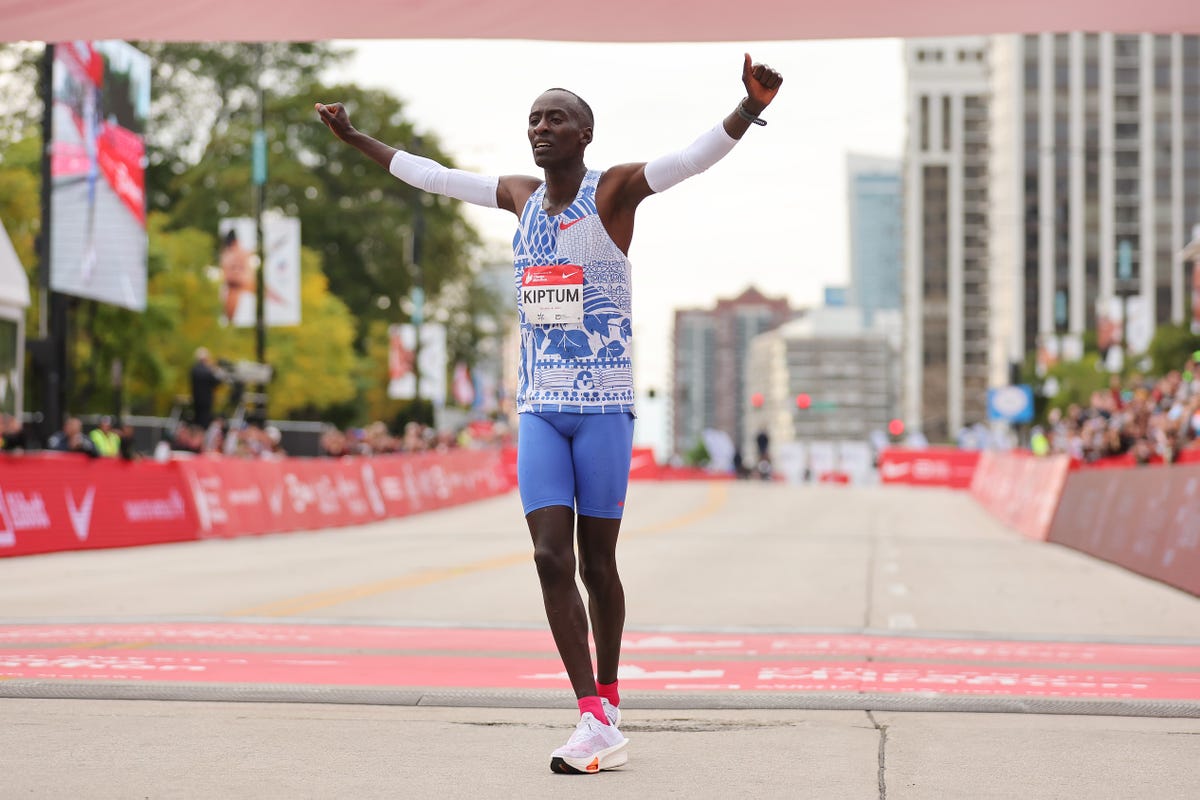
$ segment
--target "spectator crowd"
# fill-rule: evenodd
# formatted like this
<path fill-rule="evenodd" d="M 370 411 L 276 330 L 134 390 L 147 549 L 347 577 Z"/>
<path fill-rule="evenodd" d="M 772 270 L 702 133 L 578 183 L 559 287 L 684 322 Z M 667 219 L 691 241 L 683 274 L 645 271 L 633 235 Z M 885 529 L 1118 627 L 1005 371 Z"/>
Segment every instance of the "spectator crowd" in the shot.
<path fill-rule="evenodd" d="M 282 445 L 282 432 L 273 425 L 260 426 L 213 417 L 206 427 L 182 420 L 150 450 L 139 448 L 135 428 L 128 424 L 118 425 L 112 417 L 104 416 L 88 431 L 80 418 L 72 416 L 64 420 L 64 426 L 45 441 L 44 450 L 80 453 L 93 458 L 123 458 L 129 460 L 151 456 L 164 462 L 173 458 L 204 454 L 246 458 L 275 458 L 288 456 Z M 453 431 L 442 431 L 410 421 L 400 435 L 394 435 L 383 422 L 376 422 L 364 428 L 349 428 L 344 431 L 329 425 L 319 436 L 319 454 L 326 457 L 367 456 L 501 446 L 509 443 L 508 426 L 501 422 L 479 421 L 469 423 Z M 28 437 L 21 421 L 12 415 L 0 414 L 0 450 L 13 453 L 39 449 Z"/>
<path fill-rule="evenodd" d="M 1107 390 L 1093 392 L 1087 406 L 1073 404 L 1064 410 L 1056 408 L 1050 411 L 1045 429 L 1034 429 L 1032 448 L 1036 454 L 1063 453 L 1087 464 L 1120 457 L 1138 464 L 1159 463 L 1174 463 L 1185 450 L 1200 448 L 1200 353 L 1196 353 L 1183 367 L 1157 379 L 1134 374 L 1125 384 L 1114 375 Z"/>

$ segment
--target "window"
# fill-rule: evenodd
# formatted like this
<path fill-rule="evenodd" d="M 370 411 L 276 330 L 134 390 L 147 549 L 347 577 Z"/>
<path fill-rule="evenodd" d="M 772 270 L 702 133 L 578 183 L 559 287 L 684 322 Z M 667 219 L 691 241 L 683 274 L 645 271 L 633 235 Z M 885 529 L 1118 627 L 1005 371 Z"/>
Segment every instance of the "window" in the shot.
<path fill-rule="evenodd" d="M 951 97 L 947 95 L 942 97 L 942 150 L 949 152 L 952 148 L 952 126 Z"/>
<path fill-rule="evenodd" d="M 923 152 L 928 152 L 929 148 L 929 97 L 926 95 L 921 95 L 919 103 L 919 111 L 920 117 L 919 121 L 920 149 Z"/>

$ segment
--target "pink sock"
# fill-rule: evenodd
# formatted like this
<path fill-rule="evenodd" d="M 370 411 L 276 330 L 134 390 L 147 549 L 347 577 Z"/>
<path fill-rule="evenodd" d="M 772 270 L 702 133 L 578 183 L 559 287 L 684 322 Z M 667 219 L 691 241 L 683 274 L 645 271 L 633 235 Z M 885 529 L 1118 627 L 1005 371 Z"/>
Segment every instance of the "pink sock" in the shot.
<path fill-rule="evenodd" d="M 596 683 L 597 692 L 600 697 L 608 700 L 611 705 L 619 707 L 620 701 L 618 686 L 619 681 L 615 680 L 611 684 Z"/>
<path fill-rule="evenodd" d="M 591 712 L 595 719 L 604 724 L 608 724 L 607 716 L 604 711 L 599 697 L 594 695 L 578 699 L 578 707 L 581 715 L 586 712 Z"/>

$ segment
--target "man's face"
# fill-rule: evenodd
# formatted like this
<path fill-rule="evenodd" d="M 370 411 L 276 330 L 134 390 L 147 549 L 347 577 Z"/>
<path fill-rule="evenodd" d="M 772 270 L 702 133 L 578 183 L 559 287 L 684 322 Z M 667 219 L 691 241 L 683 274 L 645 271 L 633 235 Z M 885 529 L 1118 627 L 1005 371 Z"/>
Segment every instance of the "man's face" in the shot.
<path fill-rule="evenodd" d="M 592 137 L 592 128 L 586 124 L 578 99 L 566 92 L 552 90 L 542 94 L 534 103 L 529 114 L 527 132 L 531 145 L 535 162 L 540 168 L 579 159 Z"/>

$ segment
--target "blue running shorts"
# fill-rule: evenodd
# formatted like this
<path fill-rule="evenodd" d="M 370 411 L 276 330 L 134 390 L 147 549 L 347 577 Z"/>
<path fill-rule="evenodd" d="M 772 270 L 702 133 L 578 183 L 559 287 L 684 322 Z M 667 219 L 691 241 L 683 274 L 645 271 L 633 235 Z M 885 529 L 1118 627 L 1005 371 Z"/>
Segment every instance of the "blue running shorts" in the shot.
<path fill-rule="evenodd" d="M 575 510 L 578 515 L 614 519 L 622 518 L 629 478 L 634 426 L 633 414 L 628 413 L 590 414 L 547 412 L 527 412 L 519 414 L 518 450 L 518 485 L 525 514 L 548 506 L 561 505 Z"/>

